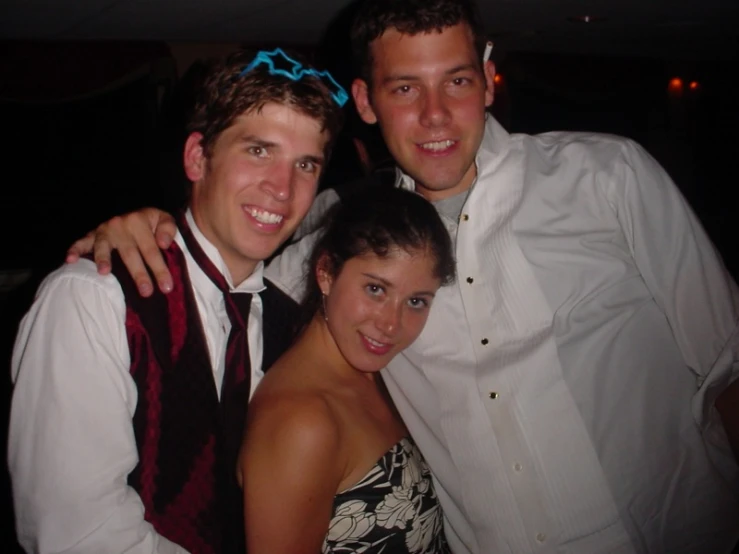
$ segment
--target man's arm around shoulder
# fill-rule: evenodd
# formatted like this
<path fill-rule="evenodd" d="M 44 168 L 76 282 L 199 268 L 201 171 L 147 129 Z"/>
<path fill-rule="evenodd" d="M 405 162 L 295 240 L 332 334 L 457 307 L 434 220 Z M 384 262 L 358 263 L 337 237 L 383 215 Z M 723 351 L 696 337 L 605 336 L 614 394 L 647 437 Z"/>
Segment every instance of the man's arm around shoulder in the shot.
<path fill-rule="evenodd" d="M 289 296 L 299 303 L 304 295 L 306 263 L 312 252 L 313 248 L 320 236 L 323 222 L 327 213 L 340 200 L 338 195 L 330 188 L 320 193 L 314 202 L 308 215 L 295 234 L 293 242 L 285 247 L 280 254 L 273 259 L 265 269 L 265 276 Z"/>

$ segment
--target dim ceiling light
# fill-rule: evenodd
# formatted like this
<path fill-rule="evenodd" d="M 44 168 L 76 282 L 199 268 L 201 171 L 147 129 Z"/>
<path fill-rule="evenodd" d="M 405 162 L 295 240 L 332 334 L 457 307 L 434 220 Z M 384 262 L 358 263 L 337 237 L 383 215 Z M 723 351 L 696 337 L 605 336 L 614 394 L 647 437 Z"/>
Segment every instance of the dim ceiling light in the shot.
<path fill-rule="evenodd" d="M 593 15 L 587 14 L 582 15 L 572 16 L 567 17 L 567 21 L 574 23 L 581 23 L 585 24 L 590 23 L 601 22 L 606 20 L 606 18 L 602 16 Z"/>

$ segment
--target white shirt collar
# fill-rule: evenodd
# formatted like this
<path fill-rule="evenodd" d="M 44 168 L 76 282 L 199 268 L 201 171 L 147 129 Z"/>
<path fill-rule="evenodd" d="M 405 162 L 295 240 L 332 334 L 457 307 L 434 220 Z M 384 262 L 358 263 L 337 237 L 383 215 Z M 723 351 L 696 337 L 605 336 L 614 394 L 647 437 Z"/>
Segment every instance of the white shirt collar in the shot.
<path fill-rule="evenodd" d="M 495 119 L 492 115 L 488 114 L 486 116 L 485 132 L 476 156 L 477 172 L 477 180 L 485 182 L 487 175 L 491 175 L 494 171 L 506 157 L 510 150 L 511 144 L 511 136 Z"/>

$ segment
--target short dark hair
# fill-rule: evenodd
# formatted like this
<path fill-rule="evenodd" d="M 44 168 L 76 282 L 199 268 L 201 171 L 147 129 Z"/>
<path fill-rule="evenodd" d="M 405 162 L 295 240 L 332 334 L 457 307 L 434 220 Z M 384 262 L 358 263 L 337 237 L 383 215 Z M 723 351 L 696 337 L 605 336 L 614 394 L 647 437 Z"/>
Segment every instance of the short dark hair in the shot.
<path fill-rule="evenodd" d="M 315 274 L 319 263 L 325 255 L 329 263 L 328 269 L 334 277 L 338 276 L 347 261 L 358 256 L 372 253 L 382 258 L 398 248 L 408 251 L 416 250 L 429 252 L 435 257 L 434 274 L 444 286 L 450 284 L 455 280 L 455 260 L 450 235 L 432 204 L 416 193 L 388 185 L 378 185 L 367 187 L 351 194 L 333 208 L 327 216 L 323 232 L 307 262 L 307 288 L 302 304 L 307 321 L 322 309 L 322 293 Z"/>
<path fill-rule="evenodd" d="M 240 50 L 221 60 L 210 61 L 197 95 L 187 126 L 188 133 L 199 132 L 203 137 L 201 143 L 206 157 L 211 156 L 213 146 L 220 134 L 232 125 L 237 117 L 246 113 L 257 112 L 266 104 L 272 102 L 293 107 L 308 116 L 320 121 L 323 130 L 328 132 L 327 156 L 344 120 L 342 110 L 332 96 L 329 88 L 319 77 L 305 76 L 296 81 L 282 75 L 270 73 L 265 64 L 258 65 L 243 76 L 238 76 L 255 57 L 256 51 Z M 305 66 L 310 67 L 306 60 L 296 52 L 288 52 L 289 56 Z"/>
<path fill-rule="evenodd" d="M 471 30 L 476 49 L 482 54 L 486 40 L 484 30 L 476 4 L 473 0 L 364 0 L 356 13 L 350 33 L 351 37 L 352 53 L 355 69 L 360 77 L 370 84 L 372 67 L 371 43 L 391 28 L 401 33 L 413 36 L 420 33 L 440 32 L 449 27 L 465 22 Z"/>

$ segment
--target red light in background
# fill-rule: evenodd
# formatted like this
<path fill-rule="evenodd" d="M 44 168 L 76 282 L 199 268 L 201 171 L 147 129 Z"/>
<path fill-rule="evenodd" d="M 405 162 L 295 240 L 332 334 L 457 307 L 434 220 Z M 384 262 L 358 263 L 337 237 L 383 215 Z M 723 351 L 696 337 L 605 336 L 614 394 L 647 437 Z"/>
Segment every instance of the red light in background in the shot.
<path fill-rule="evenodd" d="M 502 83 L 503 82 L 503 78 L 501 74 L 496 74 L 494 77 L 494 84 L 498 85 Z"/>
<path fill-rule="evenodd" d="M 674 95 L 678 95 L 682 94 L 683 90 L 683 82 L 681 78 L 675 77 L 670 80 L 668 84 L 668 89 L 669 93 Z"/>
<path fill-rule="evenodd" d="M 698 81 L 691 81 L 689 84 L 689 89 L 692 91 L 696 91 L 700 89 L 700 85 Z"/>

